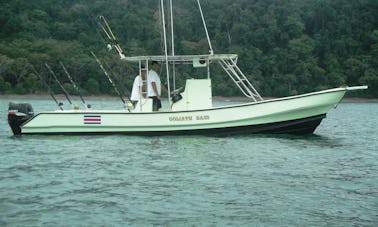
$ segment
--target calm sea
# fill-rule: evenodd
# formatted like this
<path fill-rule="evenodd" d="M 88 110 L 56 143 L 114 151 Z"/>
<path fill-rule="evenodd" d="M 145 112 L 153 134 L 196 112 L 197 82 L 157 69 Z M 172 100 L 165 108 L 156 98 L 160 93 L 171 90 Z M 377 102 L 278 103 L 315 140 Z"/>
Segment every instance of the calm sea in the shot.
<path fill-rule="evenodd" d="M 13 137 L 7 122 L 7 111 L 9 99 L 1 99 L 0 107 L 0 226 L 220 226 L 378 226 L 378 103 L 343 103 L 331 111 L 312 136 L 269 135 L 253 135 L 228 137 L 180 136 L 149 137 L 116 135 L 94 136 L 29 136 Z M 48 99 L 36 100 L 12 100 L 32 103 L 35 112 L 55 109 L 54 103 Z M 104 108 L 122 106 L 118 100 L 91 100 L 92 106 Z"/>

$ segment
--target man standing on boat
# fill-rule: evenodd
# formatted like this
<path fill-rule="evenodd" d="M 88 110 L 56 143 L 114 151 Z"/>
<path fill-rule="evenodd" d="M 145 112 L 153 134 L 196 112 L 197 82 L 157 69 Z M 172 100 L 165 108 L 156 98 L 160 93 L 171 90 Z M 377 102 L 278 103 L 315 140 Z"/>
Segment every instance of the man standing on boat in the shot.
<path fill-rule="evenodd" d="M 158 111 L 161 107 L 161 89 L 162 89 L 168 93 L 168 91 L 166 87 L 162 84 L 161 83 L 160 78 L 157 72 L 159 65 L 157 61 L 152 61 L 151 65 L 151 69 L 148 74 L 147 81 L 148 85 L 147 86 L 147 91 L 148 97 L 153 99 L 153 111 Z"/>
<path fill-rule="evenodd" d="M 133 85 L 130 99 L 134 107 L 142 97 L 145 98 L 146 98 L 144 94 L 143 96 L 143 80 L 147 79 L 146 78 L 147 71 L 143 65 L 141 68 L 140 75 L 138 75 L 135 77 Z"/>

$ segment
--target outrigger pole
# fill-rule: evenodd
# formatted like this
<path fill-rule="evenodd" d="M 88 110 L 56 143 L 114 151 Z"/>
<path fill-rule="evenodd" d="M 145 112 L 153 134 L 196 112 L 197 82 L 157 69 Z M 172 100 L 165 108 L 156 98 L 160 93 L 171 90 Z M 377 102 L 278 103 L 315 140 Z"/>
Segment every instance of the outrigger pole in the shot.
<path fill-rule="evenodd" d="M 90 108 L 90 107 L 89 103 L 87 106 L 84 99 L 82 95 L 81 94 L 80 90 L 73 80 L 71 76 L 68 72 L 63 63 L 61 61 L 59 62 L 63 69 L 66 75 L 75 89 L 78 93 L 80 97 L 83 104 L 84 104 L 85 108 Z"/>
<path fill-rule="evenodd" d="M 56 81 L 61 88 L 66 98 L 71 105 L 72 105 L 72 103 L 69 97 L 69 94 L 68 93 L 61 83 L 58 79 L 56 75 L 52 70 L 48 64 L 46 62 L 45 65 L 50 72 L 53 76 Z"/>
<path fill-rule="evenodd" d="M 102 70 L 115 91 L 119 96 L 123 103 L 126 105 L 126 102 L 123 97 L 121 93 L 118 89 L 117 87 L 106 70 L 105 69 L 101 62 L 100 61 L 94 53 L 95 52 L 90 51 L 90 52 L 95 59 L 96 61 L 99 65 Z M 128 108 L 129 112 L 131 111 Z M 129 98 L 128 98 L 130 102 L 131 102 Z"/>
<path fill-rule="evenodd" d="M 42 83 L 46 86 L 49 93 L 52 98 L 60 109 L 61 110 L 63 110 L 62 105 L 64 105 L 60 102 L 58 102 L 54 95 L 54 94 L 51 88 L 50 87 L 42 77 L 36 70 L 32 64 L 31 67 L 34 73 L 38 76 Z"/>
<path fill-rule="evenodd" d="M 159 1 L 161 2 L 162 22 L 163 31 L 164 43 L 164 51 L 166 64 L 167 82 L 168 96 L 168 100 L 171 100 L 170 95 L 170 91 L 169 74 L 169 65 L 167 49 L 167 42 L 166 35 L 165 22 L 164 11 L 164 7 L 163 0 Z"/>
<path fill-rule="evenodd" d="M 175 55 L 174 42 L 174 33 L 173 16 L 173 7 L 172 0 L 169 1 L 170 7 L 170 18 L 171 36 L 171 53 L 173 57 Z M 175 76 L 176 78 L 175 69 L 175 63 L 173 60 L 172 64 L 172 68 L 173 86 L 173 90 L 176 90 L 176 81 Z"/>
<path fill-rule="evenodd" d="M 202 9 L 200 3 L 200 1 L 198 0 L 197 1 L 199 8 L 203 24 L 207 38 L 210 50 L 209 51 L 210 55 L 213 55 L 214 54 L 210 39 L 207 28 L 205 20 L 203 14 Z"/>

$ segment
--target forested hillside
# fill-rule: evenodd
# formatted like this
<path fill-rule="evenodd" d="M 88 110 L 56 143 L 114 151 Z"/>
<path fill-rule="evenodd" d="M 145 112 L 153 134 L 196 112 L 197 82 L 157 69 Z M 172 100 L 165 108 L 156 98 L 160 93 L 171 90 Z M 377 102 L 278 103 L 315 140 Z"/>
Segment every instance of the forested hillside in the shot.
<path fill-rule="evenodd" d="M 263 96 L 284 96 L 346 85 L 369 85 L 369 91 L 353 92 L 354 95 L 378 98 L 378 0 L 201 0 L 201 2 L 215 53 L 239 53 L 238 65 L 254 83 Z M 0 94 L 25 94 L 46 92 L 46 88 L 31 69 L 31 64 L 42 74 L 58 94 L 60 90 L 51 78 L 44 64 L 49 63 L 69 92 L 75 93 L 58 62 L 62 61 L 86 95 L 113 94 L 113 90 L 90 53 L 92 51 L 109 66 L 120 81 L 130 88 L 137 71 L 136 66 L 120 61 L 115 53 L 108 51 L 98 29 L 96 17 L 103 15 L 107 18 L 126 55 L 147 54 L 162 54 L 162 46 L 159 17 L 159 0 L 62 0 L 58 1 L 44 0 L 0 0 Z M 195 0 L 173 0 L 174 4 L 175 49 L 177 54 L 208 54 L 208 47 L 199 12 Z M 221 71 L 217 67 L 213 73 L 214 95 L 233 96 L 242 95 L 225 74 L 216 74 Z M 188 72 L 179 74 L 181 80 L 189 77 Z M 161 77 L 165 79 L 164 70 Z"/>

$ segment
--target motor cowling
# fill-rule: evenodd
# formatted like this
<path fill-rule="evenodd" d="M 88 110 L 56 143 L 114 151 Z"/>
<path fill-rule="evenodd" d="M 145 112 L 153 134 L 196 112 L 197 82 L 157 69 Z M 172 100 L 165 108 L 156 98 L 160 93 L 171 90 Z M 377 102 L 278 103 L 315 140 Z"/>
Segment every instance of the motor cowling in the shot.
<path fill-rule="evenodd" d="M 32 107 L 31 104 L 27 103 L 15 103 L 11 102 L 9 103 L 8 114 L 8 122 L 15 136 L 21 134 L 21 130 L 20 126 L 25 122 L 34 116 L 34 112 Z"/>

